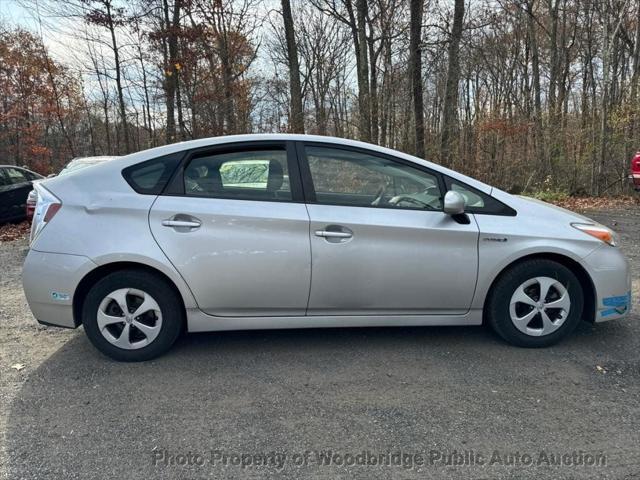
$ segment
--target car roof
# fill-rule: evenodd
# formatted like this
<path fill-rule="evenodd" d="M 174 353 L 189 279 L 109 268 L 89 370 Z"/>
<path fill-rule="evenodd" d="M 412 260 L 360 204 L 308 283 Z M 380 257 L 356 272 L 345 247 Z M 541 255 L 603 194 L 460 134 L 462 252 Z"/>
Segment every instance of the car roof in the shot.
<path fill-rule="evenodd" d="M 74 179 L 65 180 L 64 176 L 47 180 L 47 184 L 54 186 L 59 183 L 66 183 L 66 181 L 78 181 L 82 178 L 93 176 L 104 178 L 104 175 L 114 174 L 122 178 L 120 172 L 125 168 L 149 160 L 175 153 L 183 152 L 194 149 L 234 144 L 245 144 L 249 147 L 252 142 L 275 141 L 294 141 L 320 143 L 328 145 L 343 146 L 359 148 L 375 153 L 379 153 L 406 160 L 426 167 L 432 170 L 463 182 L 486 193 L 491 194 L 493 187 L 465 175 L 442 166 L 402 152 L 388 148 L 355 140 L 326 136 L 276 133 L 278 134 L 249 134 L 212 137 L 175 143 L 133 153 L 102 163 L 84 171 L 78 172 Z"/>
<path fill-rule="evenodd" d="M 32 171 L 24 167 L 16 165 L 5 164 L 5 165 L 0 164 L 0 168 L 16 168 L 21 170 L 30 171 L 30 172 Z M 37 173 L 35 172 L 34 172 L 32 173 Z"/>
<path fill-rule="evenodd" d="M 72 159 L 69 163 L 96 163 L 113 160 L 120 157 L 116 156 L 92 156 L 90 157 L 77 157 Z"/>
<path fill-rule="evenodd" d="M 211 137 L 174 143 L 134 153 L 121 157 L 123 167 L 161 156 L 193 149 L 235 143 L 247 143 L 265 141 L 293 141 L 321 143 L 333 145 L 359 148 L 408 160 L 459 180 L 486 193 L 491 194 L 493 187 L 473 178 L 424 159 L 396 150 L 356 140 L 327 136 L 300 134 L 276 133 L 266 134 L 248 134 Z M 120 165 L 120 161 L 109 164 L 116 164 Z"/>
<path fill-rule="evenodd" d="M 26 171 L 34 174 L 40 177 L 42 177 L 42 175 L 36 172 L 18 165 L 0 165 L 0 169 L 3 168 L 15 168 L 19 170 Z"/>

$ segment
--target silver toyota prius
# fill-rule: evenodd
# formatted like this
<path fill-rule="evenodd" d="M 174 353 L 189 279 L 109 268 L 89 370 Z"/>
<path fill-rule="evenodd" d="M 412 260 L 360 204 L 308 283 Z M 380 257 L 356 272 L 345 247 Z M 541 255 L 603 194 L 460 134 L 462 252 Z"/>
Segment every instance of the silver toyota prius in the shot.
<path fill-rule="evenodd" d="M 506 342 L 525 347 L 551 346 L 572 331 L 581 319 L 597 322 L 625 317 L 630 309 L 630 275 L 627 261 L 618 248 L 615 232 L 587 218 L 535 200 L 514 196 L 455 172 L 404 153 L 364 143 L 328 137 L 276 134 L 219 137 L 174 144 L 137 153 L 37 184 L 38 199 L 23 276 L 25 294 L 35 318 L 42 324 L 73 328 L 82 325 L 91 342 L 106 355 L 124 361 L 150 360 L 168 350 L 182 331 L 195 332 L 254 329 L 381 326 L 466 325 L 489 324 Z"/>

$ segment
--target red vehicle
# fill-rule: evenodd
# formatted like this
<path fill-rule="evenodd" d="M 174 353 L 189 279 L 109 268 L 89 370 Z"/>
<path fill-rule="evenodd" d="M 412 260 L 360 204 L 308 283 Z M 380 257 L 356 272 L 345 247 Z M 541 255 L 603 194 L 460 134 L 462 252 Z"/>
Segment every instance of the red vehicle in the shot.
<path fill-rule="evenodd" d="M 634 156 L 631 161 L 631 171 L 629 176 L 631 183 L 635 190 L 640 191 L 640 152 L 637 152 Z"/>

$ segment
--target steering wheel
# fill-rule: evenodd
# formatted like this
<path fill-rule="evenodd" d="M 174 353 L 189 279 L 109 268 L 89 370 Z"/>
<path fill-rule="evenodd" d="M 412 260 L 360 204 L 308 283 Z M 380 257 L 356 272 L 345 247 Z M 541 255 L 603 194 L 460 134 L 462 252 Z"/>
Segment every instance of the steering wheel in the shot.
<path fill-rule="evenodd" d="M 386 184 L 382 184 L 378 190 L 376 194 L 376 197 L 371 203 L 372 206 L 378 206 L 382 200 L 386 191 Z"/>
<path fill-rule="evenodd" d="M 397 195 L 389 200 L 388 203 L 395 206 L 402 202 L 407 202 L 429 210 L 435 210 L 432 206 L 425 202 L 415 198 L 408 195 Z"/>

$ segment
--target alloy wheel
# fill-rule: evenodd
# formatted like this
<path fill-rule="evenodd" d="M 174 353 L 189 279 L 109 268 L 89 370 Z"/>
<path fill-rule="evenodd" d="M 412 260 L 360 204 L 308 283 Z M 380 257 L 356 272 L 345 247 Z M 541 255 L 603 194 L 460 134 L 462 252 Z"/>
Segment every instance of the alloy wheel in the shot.
<path fill-rule="evenodd" d="M 158 335 L 162 326 L 162 313 L 156 300 L 144 291 L 130 288 L 122 288 L 109 293 L 100 303 L 97 314 L 97 323 L 100 332 L 107 341 L 120 348 L 128 350 L 138 349 L 149 345 Z"/>
<path fill-rule="evenodd" d="M 516 328 L 527 335 L 534 336 L 542 336 L 550 334 L 560 328 L 568 317 L 571 305 L 571 299 L 565 286 L 559 280 L 549 277 L 541 276 L 527 280 L 516 289 L 511 298 L 509 306 L 510 318 Z"/>

